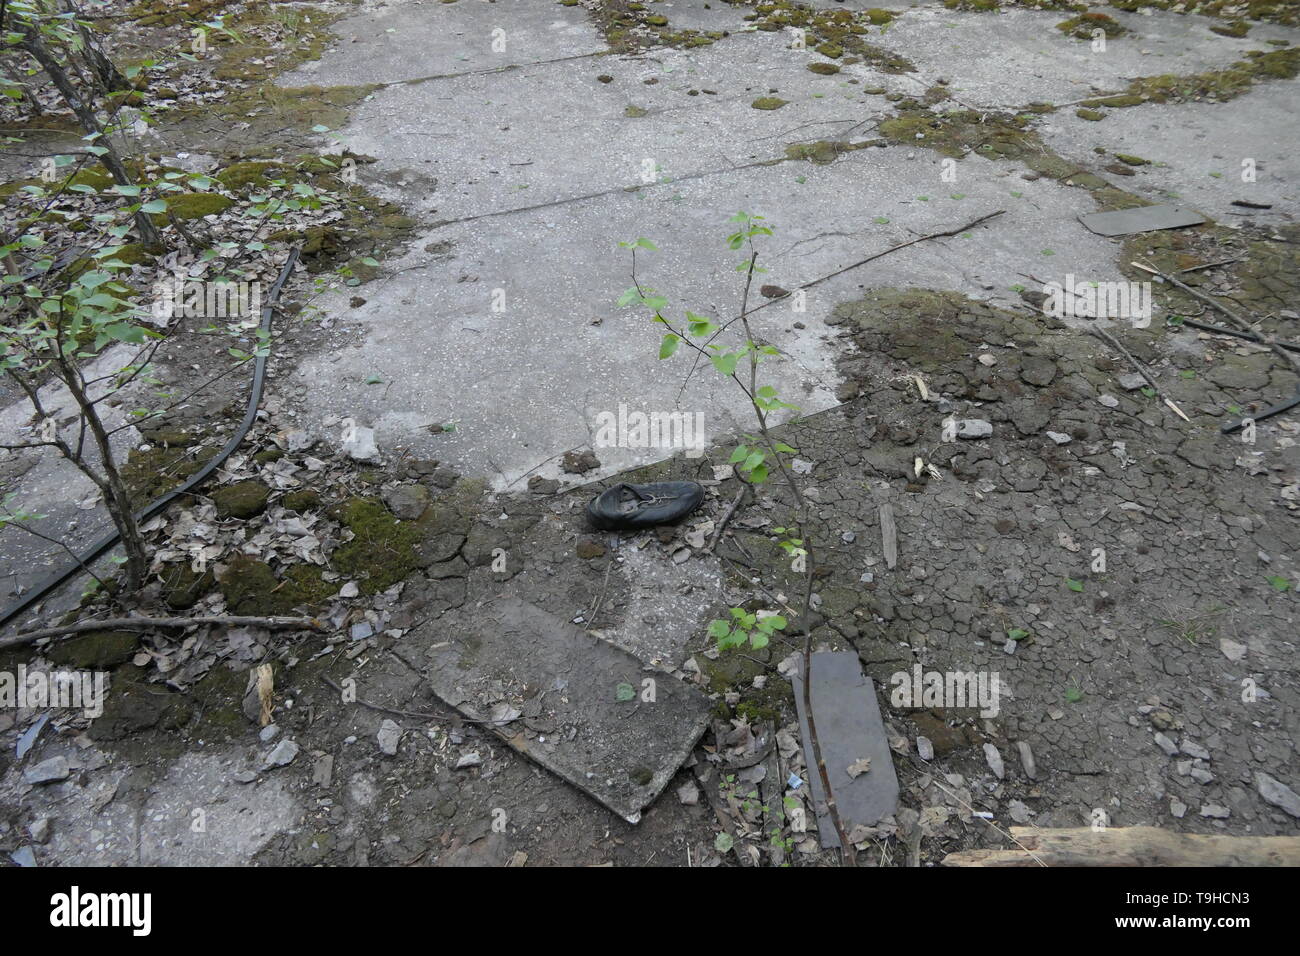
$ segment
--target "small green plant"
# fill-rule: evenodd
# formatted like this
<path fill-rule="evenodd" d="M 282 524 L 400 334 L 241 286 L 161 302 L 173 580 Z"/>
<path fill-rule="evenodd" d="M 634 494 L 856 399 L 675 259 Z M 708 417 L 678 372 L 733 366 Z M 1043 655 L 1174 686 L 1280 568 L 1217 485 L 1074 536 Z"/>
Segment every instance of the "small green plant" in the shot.
<path fill-rule="evenodd" d="M 775 632 L 784 629 L 787 625 L 787 618 L 774 614 L 762 616 L 748 612 L 741 608 L 730 608 L 731 621 L 716 619 L 711 622 L 708 629 L 709 635 L 715 639 L 719 650 L 724 650 L 749 644 L 753 649 L 758 650 L 767 646 Z"/>
<path fill-rule="evenodd" d="M 1076 679 L 1072 679 L 1070 685 L 1066 687 L 1065 696 L 1066 701 L 1073 704 L 1081 702 L 1085 696 Z"/>
<path fill-rule="evenodd" d="M 1065 582 L 1069 590 L 1076 592 L 1084 592 L 1084 585 L 1082 581 L 1071 578 L 1066 578 Z"/>
<path fill-rule="evenodd" d="M 739 314 L 723 322 L 683 308 L 681 320 L 671 318 L 668 298 L 641 282 L 638 273 L 638 254 L 658 251 L 656 243 L 644 237 L 618 243 L 630 252 L 632 285 L 619 299 L 620 306 L 640 305 L 651 313 L 652 322 L 664 328 L 657 353 L 662 361 L 674 357 L 683 346 L 696 354 L 688 376 L 705 360 L 721 376 L 729 379 L 746 395 L 758 427 L 733 450 L 729 459 L 743 485 L 741 496 L 778 474 L 793 501 L 795 519 L 791 534 L 777 544 L 795 559 L 805 585 L 801 613 L 805 615 L 811 599 L 813 556 L 803 529 L 808 519 L 808 504 L 785 458 L 797 451 L 771 434 L 771 415 L 784 410 L 798 411 L 798 407 L 782 400 L 774 386 L 758 382 L 761 363 L 782 353 L 772 345 L 756 340 L 750 319 L 750 294 L 754 276 L 766 271 L 758 265 L 757 241 L 774 235 L 763 217 L 742 211 L 731 217 L 725 245 L 732 251 L 748 253 L 735 267 L 745 277 Z M 767 647 L 775 633 L 786 628 L 788 618 L 776 613 L 732 607 L 729 619 L 714 619 L 707 629 L 720 651 L 747 646 L 756 650 Z M 803 682 L 805 711 L 809 716 L 809 741 L 825 792 L 833 793 L 830 777 L 823 762 L 811 706 L 810 682 Z M 828 809 L 839 839 L 845 863 L 851 865 L 855 854 L 833 800 Z M 805 627 L 802 657 L 805 674 L 811 665 L 811 635 Z M 739 343 L 724 346 L 718 339 L 739 325 Z"/>

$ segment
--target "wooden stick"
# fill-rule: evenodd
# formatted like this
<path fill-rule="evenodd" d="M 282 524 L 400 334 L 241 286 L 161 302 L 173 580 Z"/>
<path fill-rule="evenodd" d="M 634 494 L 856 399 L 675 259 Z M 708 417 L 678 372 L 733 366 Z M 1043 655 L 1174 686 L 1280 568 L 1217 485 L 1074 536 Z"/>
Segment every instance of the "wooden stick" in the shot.
<path fill-rule="evenodd" d="M 720 520 L 714 535 L 704 552 L 711 555 L 718 544 L 727 525 L 749 491 L 749 485 L 737 473 L 737 479 L 741 482 L 742 486 L 740 491 Z"/>
<path fill-rule="evenodd" d="M 318 631 L 326 631 L 326 624 L 315 618 L 272 616 L 220 616 L 164 618 L 138 617 L 114 618 L 78 621 L 71 624 L 31 631 L 13 637 L 0 640 L 0 650 L 32 643 L 43 638 L 106 630 L 145 630 L 157 628 L 178 628 L 203 625 L 254 626 L 276 629 L 308 629 Z"/>
<path fill-rule="evenodd" d="M 999 850 L 975 849 L 950 854 L 941 862 L 947 867 L 1010 867 L 1047 865 L 1068 866 L 1300 866 L 1300 836 L 1256 837 L 1178 833 L 1155 827 L 1106 828 L 1095 831 L 1089 828 L 1039 829 L 1028 827 L 1012 827 L 1012 838 L 1025 848 Z"/>
<path fill-rule="evenodd" d="M 1189 421 L 1188 417 L 1182 411 L 1171 399 L 1165 396 L 1157 384 L 1147 370 L 1119 341 L 1115 336 L 1108 331 L 1097 327 L 1092 327 L 1091 331 L 1115 348 L 1146 381 L 1156 394 L 1160 396 L 1166 405 L 1185 421 Z"/>
<path fill-rule="evenodd" d="M 1273 336 L 1260 333 L 1251 322 L 1226 306 L 1218 300 L 1187 285 L 1179 280 L 1145 264 L 1134 261 L 1130 265 L 1157 276 L 1218 311 L 1240 328 L 1258 335 L 1260 341 L 1267 346 L 1298 374 L 1300 374 L 1300 360 L 1279 345 Z"/>

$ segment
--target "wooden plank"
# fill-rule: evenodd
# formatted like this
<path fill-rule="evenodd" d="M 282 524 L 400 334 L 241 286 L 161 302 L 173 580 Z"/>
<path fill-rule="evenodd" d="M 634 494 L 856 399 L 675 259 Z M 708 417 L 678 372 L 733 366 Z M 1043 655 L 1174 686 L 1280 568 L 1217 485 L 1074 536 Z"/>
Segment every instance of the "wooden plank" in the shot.
<path fill-rule="evenodd" d="M 1081 866 L 1089 867 L 1216 866 L 1300 866 L 1300 837 L 1257 837 L 1179 833 L 1155 827 L 1108 828 L 1094 831 L 1090 828 L 1039 829 L 1013 826 L 1010 833 L 1019 846 L 1000 850 L 979 849 L 953 853 L 944 858 L 943 865 L 957 867 Z"/>

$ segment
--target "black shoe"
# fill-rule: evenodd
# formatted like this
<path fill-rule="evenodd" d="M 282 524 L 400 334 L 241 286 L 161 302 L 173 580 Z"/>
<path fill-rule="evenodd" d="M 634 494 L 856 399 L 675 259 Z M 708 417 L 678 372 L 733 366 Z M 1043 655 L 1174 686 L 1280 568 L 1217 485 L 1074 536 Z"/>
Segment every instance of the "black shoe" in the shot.
<path fill-rule="evenodd" d="M 592 500 L 587 507 L 588 517 L 595 528 L 605 530 L 638 529 L 677 521 L 699 508 L 704 499 L 704 488 L 694 481 L 667 481 L 635 485 L 621 483 L 610 488 Z"/>

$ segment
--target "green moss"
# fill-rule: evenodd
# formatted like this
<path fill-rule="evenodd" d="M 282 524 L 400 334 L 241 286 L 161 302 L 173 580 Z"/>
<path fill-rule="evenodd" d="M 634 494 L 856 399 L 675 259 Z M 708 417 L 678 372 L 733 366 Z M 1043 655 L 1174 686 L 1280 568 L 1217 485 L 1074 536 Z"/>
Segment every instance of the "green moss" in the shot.
<path fill-rule="evenodd" d="M 358 582 L 365 593 L 370 594 L 384 590 L 401 581 L 419 566 L 415 548 L 424 534 L 419 524 L 397 520 L 380 500 L 372 498 L 353 498 L 332 509 L 331 515 L 353 533 L 353 539 L 341 545 L 333 554 L 331 562 L 335 570 Z"/>
<path fill-rule="evenodd" d="M 1091 39 L 1096 31 L 1100 30 L 1108 37 L 1117 37 L 1128 32 L 1124 27 L 1108 15 L 1101 13 L 1084 13 L 1057 24 L 1057 29 L 1074 38 L 1085 40 Z"/>
<path fill-rule="evenodd" d="M 1075 115 L 1082 119 L 1095 122 L 1101 120 L 1105 117 L 1105 113 L 1100 111 L 1086 108 L 1080 108 L 1076 110 Z"/>
<path fill-rule="evenodd" d="M 1139 105 L 1145 101 L 1144 96 L 1131 94 L 1122 94 L 1083 101 L 1083 105 L 1087 107 L 1106 107 L 1119 108 Z"/>
<path fill-rule="evenodd" d="M 837 64 L 818 61 L 808 63 L 807 69 L 815 73 L 823 75 L 832 75 L 840 72 L 840 68 Z"/>
<path fill-rule="evenodd" d="M 1249 30 L 1249 25 L 1243 20 L 1238 20 L 1228 23 L 1211 25 L 1209 29 L 1214 33 L 1226 36 L 1238 38 L 1246 36 Z"/>
<path fill-rule="evenodd" d="M 281 500 L 281 504 L 287 509 L 298 512 L 306 512 L 318 509 L 321 504 L 321 496 L 319 492 L 313 489 L 304 489 L 286 494 Z"/>
<path fill-rule="evenodd" d="M 797 160 L 805 160 L 817 165 L 830 165 L 840 154 L 858 148 L 846 143 L 822 140 L 808 143 L 794 144 L 788 145 L 785 149 L 786 158 Z"/>
<path fill-rule="evenodd" d="M 815 49 L 818 53 L 831 59 L 840 59 L 844 54 L 844 48 L 838 44 L 830 42 L 826 42 L 818 45 Z"/>
<path fill-rule="evenodd" d="M 139 646 L 140 632 L 119 630 L 115 631 L 97 631 L 75 636 L 55 643 L 46 651 L 46 656 L 55 664 L 76 669 L 101 670 L 113 667 L 131 660 Z"/>
<path fill-rule="evenodd" d="M 167 197 L 167 210 L 181 220 L 195 220 L 224 211 L 234 204 L 230 198 L 214 193 L 183 193 Z M 153 218 L 162 225 L 169 221 L 167 214 L 157 214 Z"/>
<path fill-rule="evenodd" d="M 215 583 L 215 577 L 209 569 L 201 573 L 194 571 L 188 563 L 180 563 L 166 566 L 161 573 L 162 585 L 162 598 L 170 608 L 179 610 L 191 608 Z"/>
<path fill-rule="evenodd" d="M 1116 159 L 1130 166 L 1138 166 L 1149 165 L 1150 161 L 1136 155 L 1121 153 L 1114 153 Z"/>
<path fill-rule="evenodd" d="M 276 162 L 243 161 L 231 164 L 215 174 L 214 178 L 225 187 L 233 192 L 246 186 L 263 187 L 267 185 L 269 175 L 280 179 L 287 171 L 285 167 Z"/>
<path fill-rule="evenodd" d="M 228 518 L 247 519 L 262 513 L 266 507 L 269 496 L 269 487 L 259 481 L 253 480 L 245 480 L 221 487 L 211 493 L 211 497 L 216 509 L 217 518 Z"/>
<path fill-rule="evenodd" d="M 770 111 L 779 109 L 789 102 L 778 97 L 770 96 L 755 99 L 751 104 L 752 108 L 760 110 Z"/>
<path fill-rule="evenodd" d="M 292 565 L 279 579 L 268 564 L 245 554 L 237 554 L 229 560 L 218 578 L 220 589 L 232 613 L 254 615 L 286 615 L 300 608 L 310 610 L 320 605 L 336 591 L 336 586 L 323 581 L 321 568 L 307 564 Z"/>

